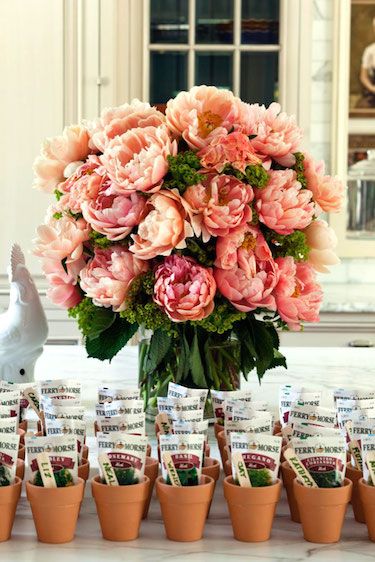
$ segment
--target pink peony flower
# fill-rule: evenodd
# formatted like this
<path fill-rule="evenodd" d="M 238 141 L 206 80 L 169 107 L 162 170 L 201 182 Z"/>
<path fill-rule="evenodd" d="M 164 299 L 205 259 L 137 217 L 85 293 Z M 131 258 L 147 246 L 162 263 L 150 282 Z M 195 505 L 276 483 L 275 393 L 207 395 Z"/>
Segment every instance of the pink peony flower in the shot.
<path fill-rule="evenodd" d="M 214 275 L 219 292 L 230 301 L 234 307 L 243 312 L 248 312 L 256 309 L 260 307 L 270 310 L 276 310 L 276 304 L 272 292 L 276 285 L 278 280 L 278 270 L 272 258 L 265 261 L 257 261 L 252 254 L 250 251 L 249 254 L 247 264 L 243 255 L 243 263 L 230 269 L 226 269 L 214 268 Z"/>
<path fill-rule="evenodd" d="M 96 249 L 94 257 L 90 260 L 86 266 L 81 272 L 81 279 L 80 284 L 82 289 L 93 301 L 97 306 L 112 307 L 115 312 L 123 311 L 126 307 L 126 298 L 130 285 L 135 278 L 148 270 L 148 264 L 138 259 L 132 254 L 121 246 L 113 246 L 107 249 Z"/>
<path fill-rule="evenodd" d="M 102 187 L 110 182 L 105 173 L 104 169 L 100 162 L 99 157 L 91 155 L 85 163 L 77 168 L 73 174 L 64 182 L 59 184 L 58 189 L 64 194 L 59 203 L 64 209 L 68 209 L 75 213 L 81 213 L 83 202 L 94 200 Z"/>
<path fill-rule="evenodd" d="M 238 105 L 232 92 L 225 90 L 220 90 L 213 86 L 202 86 L 194 86 L 189 92 L 184 91 L 179 93 L 175 98 L 168 101 L 166 111 L 166 121 L 169 128 L 178 138 L 182 136 L 191 149 L 199 149 L 209 144 L 218 131 L 224 134 L 232 129 L 235 122 L 238 116 Z"/>
<path fill-rule="evenodd" d="M 326 221 L 320 220 L 314 220 L 304 231 L 306 237 L 306 241 L 310 249 L 308 257 L 308 263 L 317 271 L 323 273 L 327 273 L 330 271 L 326 266 L 338 264 L 340 261 L 334 250 L 337 244 L 337 238 L 333 229 L 329 227 Z"/>
<path fill-rule="evenodd" d="M 177 151 L 177 141 L 172 141 L 165 126 L 158 127 L 148 127 L 132 129 L 110 141 L 100 159 L 107 171 L 109 178 L 118 186 L 118 193 L 131 192 L 137 190 L 145 192 L 155 192 L 160 189 L 163 178 L 168 170 L 167 155 L 175 155 Z"/>
<path fill-rule="evenodd" d="M 110 108 L 106 108 L 101 112 L 101 117 L 92 123 L 90 130 L 91 137 L 89 144 L 91 148 L 104 152 L 110 141 L 117 136 L 120 136 L 131 129 L 149 127 L 149 126 L 156 127 L 165 123 L 165 116 L 154 107 L 135 98 L 130 104 L 126 103 L 118 107 Z"/>
<path fill-rule="evenodd" d="M 248 165 L 257 164 L 261 162 L 260 158 L 255 154 L 255 151 L 248 137 L 240 132 L 234 132 L 227 134 L 218 134 L 214 136 L 210 144 L 205 146 L 198 152 L 203 168 L 215 171 L 221 173 L 225 167 L 226 164 L 230 164 L 235 168 L 244 173 Z"/>
<path fill-rule="evenodd" d="M 251 220 L 252 216 L 252 212 L 249 204 L 253 199 L 254 195 L 251 187 L 232 176 L 226 175 L 210 175 L 201 184 L 189 186 L 184 194 L 184 198 L 188 205 L 190 210 L 192 226 L 197 237 L 202 235 L 203 242 L 207 242 L 211 236 L 225 236 L 233 229 Z"/>
<path fill-rule="evenodd" d="M 226 237 L 218 237 L 216 244 L 216 257 L 215 266 L 224 270 L 232 269 L 238 265 L 246 273 L 251 276 L 249 268 L 254 271 L 256 261 L 266 261 L 272 259 L 272 255 L 269 247 L 258 227 L 246 224 L 232 230 Z"/>
<path fill-rule="evenodd" d="M 131 232 L 134 226 L 138 225 L 144 214 L 146 204 L 146 200 L 143 196 L 136 192 L 122 195 L 110 195 L 104 190 L 95 200 L 87 201 L 82 204 L 82 212 L 85 219 L 94 230 L 106 236 L 109 240 L 116 241 L 123 239 Z"/>
<path fill-rule="evenodd" d="M 315 204 L 311 201 L 312 195 L 310 190 L 302 188 L 301 184 L 296 180 L 296 173 L 292 170 L 283 170 L 281 171 L 270 171 L 268 184 L 264 188 L 255 190 L 256 203 L 255 206 L 259 216 L 259 220 L 272 230 L 284 235 L 291 234 L 294 230 L 306 228 L 311 221 L 315 211 Z"/>
<path fill-rule="evenodd" d="M 184 206 L 184 202 L 177 190 L 162 190 L 148 198 L 145 211 L 146 215 L 139 225 L 137 234 L 132 236 L 134 244 L 128 249 L 132 252 L 140 259 L 145 260 L 151 259 L 159 255 L 168 256 L 174 248 L 181 249 L 186 247 L 185 238 L 193 235 L 191 227 L 187 220 L 187 212 Z"/>
<path fill-rule="evenodd" d="M 345 190 L 344 184 L 336 177 L 329 176 L 324 174 L 325 166 L 323 161 L 317 162 L 308 154 L 305 154 L 304 165 L 304 174 L 307 181 L 307 187 L 313 194 L 313 198 L 322 210 L 326 212 L 339 212 L 342 207 L 344 198 Z"/>
<path fill-rule="evenodd" d="M 297 151 L 302 138 L 302 131 L 297 125 L 294 116 L 289 116 L 285 112 L 281 112 L 280 104 L 273 102 L 268 108 L 254 104 L 247 104 L 240 101 L 239 118 L 239 124 L 238 129 L 247 135 L 257 135 L 250 141 L 257 154 L 267 156 L 286 166 L 293 165 L 295 160 L 293 153 Z"/>
<path fill-rule="evenodd" d="M 46 259 L 43 260 L 42 269 L 46 276 L 49 286 L 47 293 L 48 298 L 56 305 L 67 309 L 75 306 L 81 301 L 83 297 L 78 285 L 77 282 L 78 269 L 82 269 L 85 264 L 83 258 L 76 269 L 76 271 L 68 265 L 65 270 L 62 265 L 61 261 Z"/>
<path fill-rule="evenodd" d="M 309 264 L 295 262 L 291 256 L 283 258 L 277 258 L 276 262 L 279 268 L 280 276 L 278 283 L 274 291 L 278 312 L 283 320 L 287 323 L 289 328 L 295 331 L 301 328 L 300 322 L 304 321 L 309 322 L 317 322 L 319 319 L 319 311 L 323 295 L 321 288 L 316 282 L 316 278 L 313 270 Z"/>
<path fill-rule="evenodd" d="M 164 259 L 164 263 L 158 267 L 155 274 L 156 280 L 154 288 L 154 301 L 163 308 L 166 313 L 173 321 L 178 322 L 192 320 L 200 320 L 210 315 L 214 308 L 214 298 L 216 290 L 216 284 L 210 268 L 205 268 L 195 262 L 192 258 L 177 255 L 173 255 Z"/>
<path fill-rule="evenodd" d="M 89 229 L 85 220 L 81 218 L 77 220 L 70 216 L 65 214 L 59 219 L 54 218 L 52 214 L 54 209 L 53 206 L 49 211 L 51 215 L 47 219 L 47 223 L 38 227 L 37 232 L 38 237 L 34 241 L 35 246 L 34 250 L 34 254 L 40 257 L 58 261 L 66 260 L 66 264 L 72 267 L 76 264 L 81 262 L 85 242 L 89 239 Z"/>
<path fill-rule="evenodd" d="M 35 174 L 34 187 L 47 192 L 53 192 L 57 187 L 60 182 L 64 181 L 64 171 L 70 163 L 85 160 L 90 151 L 88 144 L 89 140 L 89 136 L 87 130 L 83 127 L 79 125 L 65 127 L 63 134 L 60 136 L 48 139 L 42 144 L 41 155 L 36 158 L 33 168 Z"/>

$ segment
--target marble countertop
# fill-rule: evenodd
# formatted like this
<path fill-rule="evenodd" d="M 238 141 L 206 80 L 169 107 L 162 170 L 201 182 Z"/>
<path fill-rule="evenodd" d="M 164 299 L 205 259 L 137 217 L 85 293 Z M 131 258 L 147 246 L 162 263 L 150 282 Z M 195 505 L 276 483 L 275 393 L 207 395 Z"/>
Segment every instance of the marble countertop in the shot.
<path fill-rule="evenodd" d="M 127 543 L 112 543 L 102 539 L 93 501 L 90 496 L 90 486 L 86 486 L 86 493 L 78 523 L 75 541 L 64 545 L 45 545 L 37 542 L 29 506 L 24 494 L 19 504 L 11 540 L 0 544 L 0 559 L 10 562 L 44 562 L 63 559 L 67 562 L 104 562 L 140 561 L 151 562 L 177 561 L 196 562 L 216 562 L 247 559 L 267 562 L 276 561 L 284 562 L 309 560 L 325 562 L 329 561 L 362 562 L 374 557 L 374 544 L 368 540 L 365 525 L 355 522 L 349 506 L 340 542 L 333 545 L 321 545 L 305 542 L 302 537 L 301 527 L 289 519 L 288 508 L 284 494 L 278 506 L 270 541 L 256 544 L 241 543 L 233 539 L 229 520 L 220 481 L 217 486 L 210 516 L 207 521 L 204 539 L 195 543 L 175 543 L 165 539 L 158 501 L 153 497 L 148 520 L 142 523 L 139 540 Z M 254 374 L 246 385 L 252 387 L 256 398 L 267 400 L 274 411 L 277 405 L 278 388 L 281 383 L 296 383 L 309 386 L 321 386 L 325 389 L 324 398 L 328 404 L 331 389 L 337 386 L 356 386 L 373 387 L 375 371 L 375 349 L 341 348 L 286 348 L 290 370 L 276 369 L 266 375 L 260 388 Z M 137 361 L 137 348 L 127 347 L 109 365 L 86 359 L 84 350 L 79 346 L 46 346 L 45 351 L 37 365 L 36 378 L 78 377 L 82 380 L 84 387 L 83 397 L 92 414 L 92 408 L 99 383 L 118 383 L 130 385 L 136 383 Z M 93 474 L 96 470 L 94 438 L 89 435 L 90 457 Z M 212 456 L 219 457 L 218 450 L 211 436 Z M 153 456 L 157 453 L 153 442 Z"/>

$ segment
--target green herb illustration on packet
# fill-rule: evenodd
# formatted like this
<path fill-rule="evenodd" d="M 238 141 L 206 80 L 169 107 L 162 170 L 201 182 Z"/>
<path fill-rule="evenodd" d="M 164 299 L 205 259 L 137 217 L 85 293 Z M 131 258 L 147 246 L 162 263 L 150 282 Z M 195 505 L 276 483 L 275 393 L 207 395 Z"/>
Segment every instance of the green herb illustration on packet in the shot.
<path fill-rule="evenodd" d="M 282 441 L 280 437 L 268 435 L 263 433 L 256 434 L 254 433 L 243 433 L 231 432 L 230 435 L 231 448 L 232 454 L 241 453 L 252 487 L 263 487 L 273 485 L 276 480 L 279 468 L 280 461 L 281 445 Z M 236 468 L 232 463 L 232 472 L 234 481 L 238 483 Z"/>
<path fill-rule="evenodd" d="M 200 478 L 202 473 L 204 442 L 205 438 L 204 434 L 171 434 L 167 435 L 160 435 L 160 445 L 161 459 L 165 453 L 169 453 L 180 482 L 182 486 L 194 486 L 199 484 Z M 163 478 L 167 484 L 171 484 L 167 468 L 163 461 L 162 468 Z"/>
<path fill-rule="evenodd" d="M 331 436 L 317 436 L 306 439 L 293 439 L 293 447 L 296 454 L 305 468 L 307 469 L 319 488 L 333 488 L 340 487 L 344 481 L 346 462 L 346 453 L 345 438 L 341 436 L 337 437 Z"/>

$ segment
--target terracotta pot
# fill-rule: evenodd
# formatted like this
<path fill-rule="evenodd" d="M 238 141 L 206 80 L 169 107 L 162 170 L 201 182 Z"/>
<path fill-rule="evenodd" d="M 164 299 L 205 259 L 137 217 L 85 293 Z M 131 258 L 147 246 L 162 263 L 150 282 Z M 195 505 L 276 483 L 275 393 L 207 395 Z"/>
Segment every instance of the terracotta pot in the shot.
<path fill-rule="evenodd" d="M 363 511 L 368 532 L 368 536 L 371 541 L 375 542 L 375 487 L 367 484 L 362 477 L 358 482 L 359 493 L 363 508 Z"/>
<path fill-rule="evenodd" d="M 40 420 L 38 420 L 37 425 L 37 430 L 42 436 L 44 433 L 43 429 L 44 423 L 44 414 L 42 411 L 40 414 Z"/>
<path fill-rule="evenodd" d="M 205 457 L 210 457 L 210 453 L 211 451 L 210 446 L 207 442 L 205 445 L 205 449 L 204 451 Z"/>
<path fill-rule="evenodd" d="M 82 462 L 81 463 L 78 467 L 78 477 L 83 479 L 86 482 L 88 480 L 90 472 L 90 464 L 88 460 L 82 458 Z"/>
<path fill-rule="evenodd" d="M 218 435 L 217 437 L 217 441 L 223 468 L 225 464 L 225 460 L 227 460 L 224 455 L 225 455 L 224 448 L 226 446 L 226 442 L 225 433 L 223 429 Z"/>
<path fill-rule="evenodd" d="M 25 460 L 25 447 L 24 445 L 20 445 L 19 447 L 18 454 L 18 458 L 24 460 Z"/>
<path fill-rule="evenodd" d="M 27 497 L 30 503 L 37 535 L 40 542 L 55 544 L 66 543 L 72 541 L 74 537 L 80 506 L 83 498 L 84 488 L 84 481 L 78 478 L 78 482 L 73 486 L 58 488 L 46 488 L 33 485 L 31 482 L 26 482 L 26 489 Z"/>
<path fill-rule="evenodd" d="M 95 437 L 99 431 L 100 431 L 99 426 L 96 420 L 94 423 L 94 431 Z"/>
<path fill-rule="evenodd" d="M 145 476 L 144 481 L 137 484 L 120 486 L 110 486 L 101 483 L 99 475 L 91 480 L 92 488 L 92 494 L 95 501 L 103 538 L 112 541 L 128 541 L 137 539 L 139 535 L 139 531 L 145 504 L 148 497 L 150 482 L 149 478 Z"/>
<path fill-rule="evenodd" d="M 224 479 L 224 496 L 227 502 L 233 529 L 234 536 L 237 540 L 247 542 L 263 542 L 270 538 L 272 526 L 277 504 L 281 495 L 281 482 L 278 478 L 276 483 L 270 486 L 245 488 L 235 484 L 231 475 Z"/>
<path fill-rule="evenodd" d="M 213 478 L 202 475 L 200 484 L 196 486 L 180 487 L 165 484 L 161 476 L 156 479 L 156 490 L 160 503 L 167 539 L 182 542 L 188 542 L 200 540 L 203 536 L 204 528 L 210 504 L 212 500 L 215 484 Z"/>
<path fill-rule="evenodd" d="M 20 437 L 20 444 L 25 445 L 25 431 L 23 429 L 19 428 L 17 432 Z"/>
<path fill-rule="evenodd" d="M 205 475 L 209 476 L 214 479 L 215 483 L 216 483 L 219 478 L 220 474 L 220 464 L 218 459 L 207 457 L 205 457 L 203 469 L 202 467 L 202 474 Z"/>
<path fill-rule="evenodd" d="M 88 459 L 89 449 L 87 445 L 83 445 L 82 448 L 82 459 Z"/>
<path fill-rule="evenodd" d="M 288 445 L 284 445 L 286 446 L 282 446 L 281 451 L 280 459 L 280 463 L 283 463 L 285 460 L 284 453 L 285 451 L 288 447 Z"/>
<path fill-rule="evenodd" d="M 0 487 L 0 508 L 1 512 L 0 523 L 0 543 L 10 539 L 16 511 L 22 488 L 22 480 L 16 476 L 13 485 Z"/>
<path fill-rule="evenodd" d="M 348 462 L 346 466 L 346 471 L 345 475 L 351 481 L 353 485 L 351 502 L 355 519 L 356 521 L 361 523 L 365 523 L 365 516 L 361 499 L 358 485 L 359 481 L 363 476 L 362 472 L 354 467 Z"/>
<path fill-rule="evenodd" d="M 227 460 L 226 460 L 223 469 L 224 467 L 224 472 L 225 476 L 229 476 L 232 475 L 232 466 L 231 461 Z"/>
<path fill-rule="evenodd" d="M 283 484 L 285 488 L 287 496 L 289 507 L 291 520 L 297 523 L 301 523 L 298 507 L 294 494 L 293 482 L 296 476 L 294 471 L 290 467 L 288 461 L 283 461 L 280 466 Z"/>
<path fill-rule="evenodd" d="M 219 424 L 215 422 L 214 425 L 214 432 L 216 440 L 218 436 L 218 435 L 222 430 L 223 432 L 224 426 L 221 424 Z"/>
<path fill-rule="evenodd" d="M 149 492 L 144 508 L 143 515 L 143 519 L 147 517 L 154 487 L 155 482 L 159 472 L 159 463 L 158 459 L 155 459 L 151 457 L 146 457 L 145 474 L 150 480 Z"/>
<path fill-rule="evenodd" d="M 152 448 L 151 450 L 151 446 L 148 442 L 146 452 L 146 456 L 149 457 L 151 456 Z"/>
<path fill-rule="evenodd" d="M 282 428 L 280 420 L 276 420 L 273 427 L 273 435 L 278 435 L 276 434 L 281 433 L 281 430 Z"/>
<path fill-rule="evenodd" d="M 283 436 L 281 432 L 279 432 L 275 434 L 277 436 L 282 438 L 282 447 L 286 447 L 288 444 L 288 440 L 284 437 Z"/>
<path fill-rule="evenodd" d="M 21 429 L 26 433 L 28 429 L 28 420 L 24 420 L 20 422 L 19 423 L 19 429 Z"/>
<path fill-rule="evenodd" d="M 304 538 L 306 541 L 325 544 L 334 543 L 339 541 L 347 507 L 351 497 L 352 487 L 352 483 L 349 479 L 345 478 L 343 486 L 335 488 L 311 488 L 304 486 L 296 479 L 293 480 L 294 493 L 297 503 L 301 520 Z"/>
<path fill-rule="evenodd" d="M 24 460 L 17 458 L 16 472 L 16 476 L 22 481 L 23 481 L 25 472 L 25 464 Z"/>

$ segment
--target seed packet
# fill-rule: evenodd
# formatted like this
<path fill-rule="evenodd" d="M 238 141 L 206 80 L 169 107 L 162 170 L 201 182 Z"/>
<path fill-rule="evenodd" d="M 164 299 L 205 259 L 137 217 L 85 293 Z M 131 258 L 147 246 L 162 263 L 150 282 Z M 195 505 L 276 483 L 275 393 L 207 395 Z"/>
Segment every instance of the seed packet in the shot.
<path fill-rule="evenodd" d="M 296 438 L 299 439 L 305 439 L 310 437 L 319 435 L 322 436 L 342 436 L 343 434 L 340 428 L 327 427 L 319 426 L 313 424 L 307 423 L 308 424 L 300 423 L 294 423 L 292 431 L 292 439 Z"/>
<path fill-rule="evenodd" d="M 46 419 L 46 432 L 47 436 L 66 435 L 72 435 L 76 437 L 77 441 L 77 445 L 78 461 L 80 465 L 82 461 L 82 456 L 83 446 L 85 442 L 86 432 L 86 424 L 83 420 L 61 419 Z"/>
<path fill-rule="evenodd" d="M 230 445 L 230 433 L 232 432 L 241 433 L 239 432 L 252 433 L 265 433 L 272 434 L 273 425 L 272 420 L 272 414 L 265 412 L 263 416 L 253 418 L 249 420 L 240 420 L 236 421 L 232 420 L 225 423 L 225 435 L 227 444 Z"/>
<path fill-rule="evenodd" d="M 367 453 L 371 453 L 375 452 L 375 434 L 371 434 L 367 435 L 364 435 L 361 441 L 361 451 L 362 463 L 363 477 L 365 481 L 370 485 L 375 485 L 371 478 L 368 467 L 367 462 Z"/>
<path fill-rule="evenodd" d="M 126 485 L 137 484 L 143 480 L 148 439 L 146 436 L 136 435 L 120 432 L 115 432 L 109 433 L 97 432 L 98 457 L 103 453 L 107 454 L 116 475 L 119 485 Z M 104 478 L 101 467 L 100 469 L 101 477 Z"/>
<path fill-rule="evenodd" d="M 144 412 L 144 405 L 143 400 L 137 399 L 138 400 L 130 399 L 126 399 L 122 400 L 115 400 L 110 403 L 98 404 L 95 407 L 97 417 L 108 417 L 128 415 L 136 414 L 140 414 Z"/>
<path fill-rule="evenodd" d="M 224 425 L 224 402 L 227 400 L 239 400 L 249 402 L 251 402 L 252 396 L 252 392 L 249 390 L 223 391 L 211 390 L 210 392 L 211 394 L 212 404 L 214 412 L 215 422 L 218 424 Z"/>
<path fill-rule="evenodd" d="M 338 399 L 347 400 L 353 400 L 374 399 L 375 397 L 375 391 L 371 390 L 361 389 L 352 389 L 338 388 L 333 391 L 334 402 Z"/>
<path fill-rule="evenodd" d="M 350 428 L 350 433 L 347 434 L 349 444 L 349 448 L 352 453 L 351 458 L 351 462 L 352 466 L 358 466 L 359 470 L 363 470 L 362 461 L 357 450 L 361 450 L 362 442 L 363 438 L 368 435 L 375 434 L 375 419 L 364 419 L 362 420 L 356 420 L 352 421 Z M 357 443 L 349 443 L 352 441 Z"/>
<path fill-rule="evenodd" d="M 251 407 L 253 403 L 249 403 L 249 407 L 239 405 L 234 407 L 232 415 L 232 420 L 237 421 L 246 420 L 256 418 L 267 417 L 267 419 L 270 415 L 273 422 L 273 416 L 270 412 L 261 410 L 255 410 Z"/>
<path fill-rule="evenodd" d="M 341 486 L 345 476 L 346 460 L 346 445 L 344 437 L 324 436 L 312 436 L 305 440 L 299 439 L 293 439 L 293 447 L 295 452 L 316 483 L 321 488 L 332 488 Z"/>
<path fill-rule="evenodd" d="M 173 434 L 203 434 L 205 437 L 205 441 L 207 441 L 208 431 L 208 426 L 209 420 L 204 420 L 199 422 L 177 421 L 173 421 Z"/>
<path fill-rule="evenodd" d="M 52 420 L 59 419 L 84 420 L 85 412 L 85 408 L 82 406 L 62 406 L 53 404 L 49 398 L 44 403 L 43 409 L 44 411 L 44 418 Z"/>
<path fill-rule="evenodd" d="M 199 409 L 197 410 L 192 410 L 190 411 L 180 410 L 179 411 L 173 410 L 167 413 L 172 423 L 173 422 L 183 421 L 188 422 L 199 422 L 203 421 L 204 413 L 204 409 Z"/>
<path fill-rule="evenodd" d="M 102 404 L 106 402 L 112 402 L 115 400 L 140 400 L 140 392 L 138 387 L 110 388 L 112 387 L 100 387 L 98 390 L 98 403 Z"/>
<path fill-rule="evenodd" d="M 292 407 L 290 412 L 289 423 L 293 426 L 294 423 L 306 423 L 313 424 L 326 427 L 334 427 L 336 424 L 336 410 L 319 406 L 300 405 L 296 405 Z"/>
<path fill-rule="evenodd" d="M 311 391 L 307 390 L 302 387 L 298 387 L 286 385 L 280 388 L 280 403 L 279 407 L 280 421 L 282 426 L 286 425 L 290 423 L 289 418 L 290 412 L 292 405 L 298 402 L 301 405 L 306 405 L 319 406 L 321 399 L 321 391 Z"/>
<path fill-rule="evenodd" d="M 168 397 L 177 398 L 190 397 L 194 397 L 198 396 L 200 399 L 200 408 L 204 410 L 207 398 L 208 393 L 208 389 L 188 388 L 173 382 L 169 382 L 168 387 Z"/>
<path fill-rule="evenodd" d="M 253 406 L 253 402 L 245 402 L 238 400 L 228 399 L 223 402 L 224 418 L 224 423 L 233 419 L 234 417 L 234 411 L 236 415 L 235 417 L 241 419 L 250 419 L 254 417 L 256 412 Z"/>
<path fill-rule="evenodd" d="M 0 486 L 8 486 L 13 484 L 15 478 L 20 438 L 18 434 L 10 434 L 0 433 Z"/>
<path fill-rule="evenodd" d="M 189 486 L 198 485 L 202 472 L 204 445 L 205 438 L 203 434 L 191 434 L 189 435 L 174 434 L 160 435 L 160 451 L 162 462 L 162 475 L 166 483 L 171 484 L 167 467 L 164 461 L 164 454 L 170 455 L 178 476 L 180 482 L 182 486 Z"/>
<path fill-rule="evenodd" d="M 195 411 L 200 409 L 200 399 L 197 395 L 197 397 L 185 397 L 181 398 L 163 397 L 158 397 L 157 401 L 158 413 L 167 413 L 171 418 L 173 420 L 179 412 L 186 411 Z"/>
<path fill-rule="evenodd" d="M 365 409 L 363 410 L 371 409 L 375 409 L 375 399 L 346 399 L 338 398 L 336 401 L 336 407 L 337 413 L 345 412 L 349 412 L 352 410 Z"/>
<path fill-rule="evenodd" d="M 0 393 L 0 407 L 2 407 L 5 412 L 5 407 L 8 411 L 8 417 L 15 417 L 19 418 L 20 406 L 20 392 L 17 390 L 7 392 Z M 5 416 L 0 416 L 3 417 Z"/>
<path fill-rule="evenodd" d="M 38 454 L 47 452 L 52 466 L 55 480 L 58 487 L 65 487 L 74 485 L 77 479 L 78 455 L 78 449 L 77 440 L 74 435 L 49 435 L 47 436 L 26 436 L 25 441 L 27 460 L 30 473 L 30 480 L 34 485 L 43 486 L 42 478 L 39 469 L 37 459 Z"/>
<path fill-rule="evenodd" d="M 232 432 L 230 436 L 230 442 L 232 454 L 232 461 L 239 452 L 241 454 L 246 467 L 251 484 L 254 487 L 268 486 L 275 483 L 278 475 L 282 442 L 282 438 L 277 436 L 268 435 L 264 433 L 255 434 L 253 433 L 244 433 Z M 232 462 L 232 475 L 236 482 L 238 479 L 234 461 Z"/>
<path fill-rule="evenodd" d="M 141 435 L 145 435 L 145 416 L 144 412 L 140 414 L 133 414 L 121 416 L 114 416 L 109 418 L 103 417 L 97 418 L 97 421 L 100 431 L 105 433 L 118 432 L 124 432 L 132 434 Z"/>
<path fill-rule="evenodd" d="M 74 399 L 75 401 L 80 403 L 81 399 L 81 393 L 82 387 L 81 382 L 75 380 L 65 379 L 58 379 L 54 380 L 47 380 L 39 382 L 39 390 L 40 398 L 45 397 L 52 397 L 56 400 L 67 399 Z"/>
<path fill-rule="evenodd" d="M 18 429 L 18 420 L 14 415 L 13 417 L 3 418 L 0 419 L 0 433 L 3 434 L 16 434 Z"/>

